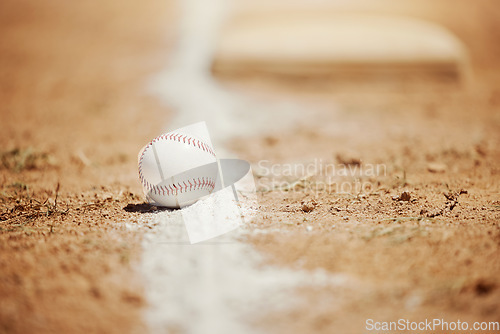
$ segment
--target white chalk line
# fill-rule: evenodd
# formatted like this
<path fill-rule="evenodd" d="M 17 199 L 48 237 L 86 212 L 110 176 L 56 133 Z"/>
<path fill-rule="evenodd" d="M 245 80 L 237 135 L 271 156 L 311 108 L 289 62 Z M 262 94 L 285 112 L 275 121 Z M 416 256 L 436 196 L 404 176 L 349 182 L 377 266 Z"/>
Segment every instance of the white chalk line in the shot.
<path fill-rule="evenodd" d="M 145 296 L 148 305 L 145 310 L 145 320 L 152 333 L 237 333 L 242 334 L 260 332 L 252 323 L 266 314 L 296 306 L 292 291 L 301 286 L 345 286 L 350 279 L 342 275 L 332 275 L 320 270 L 312 272 L 298 271 L 262 266 L 262 257 L 249 245 L 238 240 L 247 233 L 252 233 L 251 229 L 241 228 L 207 242 L 194 245 L 190 245 L 180 211 L 167 211 L 146 214 L 138 225 L 149 229 L 144 235 L 143 250 L 139 269 L 144 280 Z M 210 62 L 217 30 L 231 2 L 227 0 L 185 0 L 180 2 L 184 12 L 180 30 L 180 37 L 169 68 L 154 79 L 150 88 L 178 113 L 167 131 L 199 121 L 207 121 L 218 157 L 224 149 L 222 145 L 236 135 L 252 135 L 274 131 L 276 127 L 276 120 L 289 120 L 280 124 L 284 127 L 294 126 L 302 110 L 294 104 L 280 103 L 270 106 L 263 106 L 225 91 L 210 76 Z M 139 227 L 127 224 L 132 229 Z"/>

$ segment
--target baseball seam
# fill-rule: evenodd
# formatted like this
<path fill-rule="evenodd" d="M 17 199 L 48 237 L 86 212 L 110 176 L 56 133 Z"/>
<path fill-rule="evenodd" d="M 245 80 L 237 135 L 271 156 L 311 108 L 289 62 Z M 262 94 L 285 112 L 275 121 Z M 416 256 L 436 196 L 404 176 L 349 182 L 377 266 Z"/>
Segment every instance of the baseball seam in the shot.
<path fill-rule="evenodd" d="M 147 144 L 143 151 L 139 160 L 139 177 L 143 185 L 148 191 L 152 191 L 156 194 L 165 194 L 165 191 L 160 186 L 156 186 L 147 181 L 143 174 L 142 167 L 142 162 L 145 154 L 148 149 L 155 143 L 161 140 L 169 140 L 190 145 L 197 148 L 202 150 L 216 157 L 215 153 L 210 146 L 203 142 L 199 140 L 189 136 L 176 133 L 168 133 L 157 137 Z M 183 187 L 178 182 L 177 186 L 181 189 L 186 189 Z M 192 188 L 192 190 L 203 189 L 201 188 Z M 169 195 L 174 190 L 169 190 L 170 192 L 166 193 Z M 212 189 L 215 185 L 215 182 L 211 180 L 213 184 Z M 190 187 L 186 185 L 185 187 Z"/>
<path fill-rule="evenodd" d="M 215 186 L 215 181 L 212 179 L 203 177 L 201 178 L 195 178 L 180 182 L 166 185 L 162 186 L 153 186 L 150 191 L 157 195 L 166 195 L 168 196 L 173 195 L 177 195 L 180 193 L 196 190 L 206 189 L 213 190 Z"/>

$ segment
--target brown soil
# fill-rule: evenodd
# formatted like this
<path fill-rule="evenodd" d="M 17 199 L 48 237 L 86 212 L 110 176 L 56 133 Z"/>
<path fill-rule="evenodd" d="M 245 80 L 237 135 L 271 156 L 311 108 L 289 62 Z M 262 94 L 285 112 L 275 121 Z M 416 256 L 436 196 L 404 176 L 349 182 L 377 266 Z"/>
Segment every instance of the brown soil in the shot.
<path fill-rule="evenodd" d="M 140 314 L 143 303 L 141 282 L 132 269 L 140 254 L 138 250 L 140 239 L 123 228 L 123 221 L 135 222 L 140 212 L 132 205 L 143 202 L 136 172 L 136 155 L 142 144 L 161 131 L 160 125 L 144 115 L 166 119 L 165 110 L 142 91 L 149 74 L 163 67 L 169 39 L 166 30 L 168 19 L 173 16 L 166 1 L 142 3 L 111 1 L 71 3 L 53 0 L 49 1 L 1 1 L 0 6 L 0 96 L 1 106 L 0 145 L 0 333 L 107 333 L 142 332 L 143 328 Z"/>
<path fill-rule="evenodd" d="M 281 314 L 271 314 L 264 323 L 288 333 L 287 319 L 295 319 L 293 327 L 300 326 L 299 332 L 307 332 L 312 328 L 318 332 L 330 333 L 342 327 L 344 333 L 358 333 L 364 330 L 365 320 L 396 321 L 400 318 L 418 320 L 441 318 L 449 320 L 496 321 L 500 319 L 500 293 L 498 277 L 500 273 L 500 197 L 498 115 L 492 112 L 476 113 L 472 122 L 466 107 L 451 108 L 437 101 L 431 117 L 425 107 L 408 115 L 402 106 L 393 112 L 352 110 L 337 117 L 340 124 L 361 123 L 368 129 L 361 137 L 358 131 L 348 133 L 334 128 L 330 136 L 299 129 L 294 133 L 255 140 L 255 146 L 248 149 L 247 158 L 258 159 L 254 152 L 271 141 L 275 147 L 262 156 L 272 161 L 266 164 L 296 161 L 293 166 L 309 165 L 318 158 L 342 171 L 344 167 L 364 169 L 367 175 L 335 176 L 328 174 L 305 175 L 301 173 L 285 177 L 268 175 L 264 169 L 256 184 L 262 191 L 260 198 L 260 218 L 254 222 L 255 228 L 276 232 L 254 235 L 248 239 L 267 257 L 269 263 L 307 270 L 322 268 L 334 274 L 348 275 L 353 283 L 343 287 L 325 289 L 304 287 L 301 292 L 303 300 L 300 308 Z M 372 164 L 381 167 L 379 175 L 372 176 L 369 168 Z M 436 119 L 453 124 L 453 128 L 435 124 Z M 238 146 L 244 156 L 247 146 L 246 141 Z M 480 135 L 476 133 L 476 122 L 482 123 Z M 373 128 L 377 129 L 373 138 L 366 140 Z M 390 114 L 389 118 L 381 117 L 381 113 Z"/>
<path fill-rule="evenodd" d="M 461 2 L 451 15 L 444 15 L 445 1 L 440 1 L 430 13 L 424 2 L 412 12 L 416 16 L 436 19 L 457 33 L 471 49 L 472 80 L 459 83 L 437 78 L 433 81 L 418 80 L 358 81 L 343 82 L 332 78 L 273 78 L 264 81 L 258 77 L 226 80 L 227 86 L 271 99 L 276 92 L 292 96 L 297 101 L 324 109 L 331 115 L 328 122 L 312 120 L 305 115 L 303 122 L 291 131 L 262 138 L 243 138 L 234 142 L 232 148 L 254 163 L 257 186 L 260 190 L 260 217 L 254 223 L 254 227 L 268 232 L 254 235 L 248 238 L 271 264 L 309 270 L 322 269 L 334 274 L 348 275 L 350 283 L 327 288 L 303 287 L 298 294 L 299 306 L 289 311 L 270 314 L 260 321 L 276 332 L 360 333 L 365 331 L 365 319 L 380 321 L 443 319 L 450 321 L 500 321 L 500 315 L 500 144 L 499 92 L 496 83 L 500 80 L 499 52 L 491 34 L 498 29 L 499 16 L 493 16 L 491 3 L 484 2 L 473 9 Z M 307 173 L 300 169 L 319 162 L 331 166 L 328 172 Z M 364 170 L 366 174 L 332 175 L 332 169 Z M 382 166 L 376 176 L 370 170 L 371 166 Z M 282 172 L 271 173 L 272 165 Z M 466 16 L 467 8 L 475 14 Z"/>
<path fill-rule="evenodd" d="M 274 265 L 310 270 L 319 269 L 349 277 L 348 284 L 326 287 L 302 287 L 292 299 L 299 299 L 301 307 L 269 314 L 255 324 L 278 332 L 363 333 L 366 318 L 396 322 L 399 318 L 500 321 L 500 168 L 500 93 L 495 83 L 500 82 L 498 37 L 500 19 L 493 0 L 478 3 L 441 1 L 434 5 L 409 6 L 395 10 L 443 22 L 469 45 L 474 79 L 465 86 L 446 82 L 386 83 L 382 85 L 329 82 L 315 78 L 295 80 L 249 78 L 225 82 L 230 87 L 263 96 L 279 95 L 328 107 L 336 120 L 319 132 L 305 114 L 303 123 L 292 130 L 262 138 L 242 138 L 234 141 L 231 148 L 254 164 L 262 212 L 251 227 L 267 231 L 248 238 Z M 0 333 L 92 332 L 107 333 L 140 332 L 145 329 L 140 314 L 144 304 L 140 279 L 133 269 L 140 255 L 140 235 L 126 231 L 124 222 L 137 222 L 142 211 L 146 211 L 137 178 L 136 155 L 144 143 L 159 133 L 168 119 L 167 110 L 143 92 L 148 75 L 163 68 L 172 39 L 165 30 L 175 16 L 169 4 L 158 0 L 145 3 L 104 1 L 98 3 L 67 3 L 63 1 L 0 1 L 0 131 Z M 324 190 L 325 175 L 306 175 L 277 176 L 276 181 L 292 183 L 292 187 L 269 190 L 269 179 L 258 165 L 259 161 L 305 164 L 319 158 L 336 166 L 367 167 L 375 163 L 386 167 L 377 175 L 340 176 L 326 181 L 344 182 L 354 187 L 352 191 Z M 372 187 L 358 192 L 354 185 L 365 182 Z"/>

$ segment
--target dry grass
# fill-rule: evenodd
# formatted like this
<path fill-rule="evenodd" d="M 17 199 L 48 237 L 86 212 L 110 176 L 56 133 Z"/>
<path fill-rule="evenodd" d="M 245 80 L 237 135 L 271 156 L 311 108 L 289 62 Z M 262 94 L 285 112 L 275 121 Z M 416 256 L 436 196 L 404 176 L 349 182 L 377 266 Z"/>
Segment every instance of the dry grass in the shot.
<path fill-rule="evenodd" d="M 15 172 L 19 172 L 25 170 L 41 169 L 47 167 L 54 166 L 55 164 L 54 160 L 51 155 L 45 152 L 41 152 L 33 148 L 29 147 L 24 149 L 19 148 L 15 148 L 8 150 L 4 151 L 0 151 L 0 169 L 5 169 L 10 170 Z"/>

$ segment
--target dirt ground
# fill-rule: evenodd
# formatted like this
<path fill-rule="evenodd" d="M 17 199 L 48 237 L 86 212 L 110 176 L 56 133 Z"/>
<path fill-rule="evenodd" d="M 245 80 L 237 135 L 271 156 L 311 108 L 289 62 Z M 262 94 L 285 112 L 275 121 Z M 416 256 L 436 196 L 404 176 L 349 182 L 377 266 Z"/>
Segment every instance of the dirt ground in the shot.
<path fill-rule="evenodd" d="M 279 332 L 364 333 L 366 319 L 381 321 L 440 319 L 471 321 L 499 321 L 500 317 L 500 227 L 499 164 L 500 160 L 499 50 L 494 41 L 500 20 L 490 1 L 473 8 L 460 1 L 451 13 L 449 1 L 406 3 L 397 12 L 438 21 L 455 33 L 468 45 L 473 76 L 458 83 L 444 78 L 377 81 L 337 81 L 333 78 L 262 78 L 250 75 L 245 78 L 226 77 L 226 86 L 270 99 L 276 92 L 293 95 L 296 100 L 323 108 L 334 115 L 334 121 L 315 129 L 307 117 L 291 131 L 261 138 L 243 138 L 233 143 L 232 148 L 254 164 L 262 211 L 254 226 L 261 232 L 248 238 L 266 256 L 271 264 L 346 274 L 356 283 L 346 287 L 326 288 L 304 288 L 299 292 L 301 302 L 293 310 L 267 316 L 262 322 Z M 331 169 L 311 173 L 301 168 L 318 164 Z M 376 174 L 370 167 L 382 167 Z M 348 175 L 339 175 L 346 167 Z"/>
<path fill-rule="evenodd" d="M 3 1 L 0 5 L 0 94 L 1 105 L 0 158 L 0 333 L 107 333 L 142 332 L 143 328 L 140 312 L 143 305 L 141 286 L 132 264 L 138 259 L 140 237 L 127 232 L 122 226 L 124 221 L 134 221 L 140 213 L 136 207 L 126 206 L 143 202 L 142 191 L 137 181 L 136 156 L 142 145 L 161 131 L 162 122 L 152 122 L 150 116 L 166 120 L 167 111 L 143 91 L 150 74 L 164 66 L 165 56 L 170 46 L 165 24 L 175 15 L 166 2 L 152 2 L 145 6 L 132 2 L 70 3 L 55 0 L 46 2 L 30 1 Z"/>
<path fill-rule="evenodd" d="M 268 100 L 280 95 L 323 107 L 336 117 L 319 132 L 304 114 L 304 121 L 291 130 L 263 137 L 237 139 L 227 146 L 252 163 L 259 192 L 260 213 L 248 229 L 262 232 L 249 234 L 248 239 L 272 265 L 311 270 L 320 269 L 350 278 L 348 286 L 302 288 L 292 298 L 302 302 L 290 311 L 270 313 L 254 325 L 277 332 L 363 333 L 366 319 L 395 322 L 400 318 L 419 320 L 436 318 L 476 321 L 500 321 L 500 89 L 500 47 L 497 43 L 500 17 L 494 1 L 457 2 L 450 13 L 450 1 L 403 6 L 397 10 L 442 22 L 469 46 L 473 79 L 459 84 L 447 81 L 387 82 L 383 84 L 344 83 L 318 78 L 220 78 L 226 87 Z M 167 29 L 177 14 L 170 3 L 150 0 L 147 5 L 128 2 L 72 3 L 56 0 L 41 2 L 28 0 L 0 2 L 0 296 L 0 332 L 10 333 L 106 333 L 143 332 L 145 328 L 140 313 L 145 305 L 140 278 L 133 268 L 140 255 L 140 233 L 127 232 L 124 222 L 137 222 L 142 212 L 154 209 L 143 204 L 136 168 L 136 155 L 142 145 L 163 130 L 171 113 L 143 89 L 152 73 L 165 67 L 175 31 Z M 268 175 L 265 166 L 307 165 L 319 159 L 340 168 L 357 168 L 356 175 Z M 377 174 L 370 173 L 369 166 L 382 166 Z M 349 191 L 334 188 L 343 183 Z"/>

